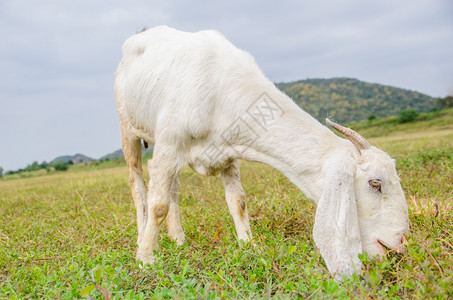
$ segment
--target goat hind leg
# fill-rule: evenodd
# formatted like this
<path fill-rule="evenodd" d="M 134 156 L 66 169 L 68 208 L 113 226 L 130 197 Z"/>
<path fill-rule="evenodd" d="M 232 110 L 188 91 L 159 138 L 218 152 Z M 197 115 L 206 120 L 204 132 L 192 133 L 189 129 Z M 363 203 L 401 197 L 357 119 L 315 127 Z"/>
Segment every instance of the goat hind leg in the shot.
<path fill-rule="evenodd" d="M 128 133 L 125 125 L 121 123 L 122 148 L 129 170 L 129 178 L 132 195 L 135 207 L 136 208 L 138 236 L 137 243 L 140 244 L 142 239 L 144 229 L 147 216 L 146 200 L 147 188 L 143 178 L 142 168 L 141 145 L 140 139 L 134 137 Z"/>

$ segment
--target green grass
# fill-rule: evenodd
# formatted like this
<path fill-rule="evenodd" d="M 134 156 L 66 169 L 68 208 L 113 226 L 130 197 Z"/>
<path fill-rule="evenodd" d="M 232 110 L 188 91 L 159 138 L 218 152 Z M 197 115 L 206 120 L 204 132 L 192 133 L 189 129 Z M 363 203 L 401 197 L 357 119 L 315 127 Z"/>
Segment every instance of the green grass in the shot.
<path fill-rule="evenodd" d="M 414 122 L 400 124 L 398 118 L 399 117 L 390 117 L 377 119 L 370 121 L 365 121 L 350 123 L 349 126 L 366 137 L 377 137 L 388 136 L 397 133 L 415 133 L 428 131 L 446 131 L 453 130 L 453 108 L 452 108 L 442 110 L 419 114 Z"/>
<path fill-rule="evenodd" d="M 315 207 L 281 174 L 269 167 L 253 163 L 241 163 L 242 182 L 246 191 L 255 244 L 237 244 L 233 223 L 224 200 L 224 191 L 220 178 L 198 176 L 189 168 L 182 169 L 180 201 L 183 227 L 187 238 L 186 245 L 178 246 L 168 238 L 165 228 L 161 233 L 156 265 L 141 270 L 135 261 L 136 239 L 135 213 L 128 184 L 128 172 L 122 163 L 110 162 L 106 165 L 73 166 L 69 171 L 0 181 L 0 298 L 62 298 L 127 299 L 168 298 L 185 299 L 248 298 L 319 299 L 344 298 L 453 298 L 453 162 L 453 133 L 450 129 L 451 120 L 447 118 L 441 124 L 427 125 L 423 120 L 413 124 L 402 124 L 388 134 L 370 134 L 370 142 L 389 152 L 396 160 L 408 202 L 411 225 L 406 254 L 389 253 L 388 258 L 382 261 L 363 258 L 364 263 L 362 273 L 340 284 L 334 281 L 315 246 L 311 234 L 314 219 Z"/>

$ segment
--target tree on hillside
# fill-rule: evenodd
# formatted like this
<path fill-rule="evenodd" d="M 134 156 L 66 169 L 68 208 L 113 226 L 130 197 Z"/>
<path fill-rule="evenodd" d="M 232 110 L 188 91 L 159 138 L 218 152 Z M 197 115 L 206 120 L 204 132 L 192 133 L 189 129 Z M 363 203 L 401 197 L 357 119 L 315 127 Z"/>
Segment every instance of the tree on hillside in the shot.
<path fill-rule="evenodd" d="M 3 169 L 4 168 L 0 167 L 0 178 L 4 177 L 3 176 Z"/>
<path fill-rule="evenodd" d="M 399 117 L 398 119 L 399 123 L 405 123 L 414 121 L 417 118 L 418 114 L 415 110 L 411 109 L 412 110 L 405 110 L 401 112 L 400 111 Z"/>
<path fill-rule="evenodd" d="M 64 171 L 68 170 L 69 166 L 69 164 L 67 163 L 59 163 L 55 165 L 54 166 L 55 170 L 60 171 Z"/>
<path fill-rule="evenodd" d="M 376 116 L 373 114 L 368 116 L 368 121 L 370 122 L 376 119 Z"/>
<path fill-rule="evenodd" d="M 436 103 L 441 109 L 446 108 L 450 108 L 453 104 L 453 96 L 448 96 L 444 98 L 440 98 L 436 100 Z"/>
<path fill-rule="evenodd" d="M 36 161 L 34 161 L 30 167 L 31 172 L 32 171 L 39 170 L 40 168 L 39 163 Z"/>

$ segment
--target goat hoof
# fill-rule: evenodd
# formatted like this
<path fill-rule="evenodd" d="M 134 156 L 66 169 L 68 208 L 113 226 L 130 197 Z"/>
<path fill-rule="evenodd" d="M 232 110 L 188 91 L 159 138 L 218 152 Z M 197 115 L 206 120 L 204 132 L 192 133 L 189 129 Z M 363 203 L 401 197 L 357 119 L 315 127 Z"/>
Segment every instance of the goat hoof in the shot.
<path fill-rule="evenodd" d="M 143 262 L 139 264 L 139 267 L 142 269 L 146 268 L 149 264 L 149 266 L 153 265 L 155 261 L 155 257 L 152 255 L 147 255 L 137 252 L 136 256 L 136 260 L 139 262 Z"/>
<path fill-rule="evenodd" d="M 185 242 L 185 238 L 180 239 L 179 237 L 177 240 L 176 238 L 176 242 L 177 246 L 182 246 Z"/>

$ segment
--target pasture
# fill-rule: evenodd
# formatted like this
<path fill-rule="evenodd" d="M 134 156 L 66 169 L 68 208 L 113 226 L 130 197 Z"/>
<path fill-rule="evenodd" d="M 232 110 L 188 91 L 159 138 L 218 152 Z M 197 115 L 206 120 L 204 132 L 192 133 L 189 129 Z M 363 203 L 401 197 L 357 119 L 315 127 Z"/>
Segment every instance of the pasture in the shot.
<path fill-rule="evenodd" d="M 384 125 L 358 129 L 373 144 L 390 153 L 395 159 L 409 206 L 411 229 L 405 254 L 389 253 L 383 261 L 362 256 L 363 269 L 360 275 L 341 283 L 333 280 L 313 242 L 312 235 L 315 208 L 288 179 L 272 168 L 260 164 L 241 162 L 241 174 L 250 213 L 254 244 L 237 244 L 234 227 L 224 197 L 224 192 L 220 177 L 201 177 L 188 168 L 184 168 L 180 175 L 181 185 L 180 201 L 182 221 L 187 240 L 185 245 L 178 246 L 168 238 L 165 227 L 161 232 L 156 264 L 141 270 L 135 260 L 136 240 L 135 212 L 128 183 L 128 171 L 124 164 L 110 164 L 108 168 L 88 166 L 75 166 L 66 172 L 22 178 L 0 180 L 0 298 L 46 298 L 143 299 L 147 298 L 204 299 L 229 298 L 275 298 L 279 299 L 360 298 L 372 299 L 395 298 L 453 298 L 453 117 L 451 112 L 445 116 L 434 120 L 426 120 L 411 124 L 393 125 L 388 131 Z"/>

